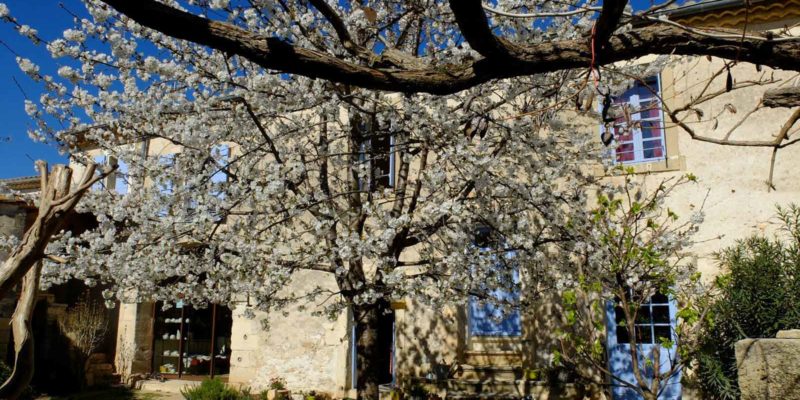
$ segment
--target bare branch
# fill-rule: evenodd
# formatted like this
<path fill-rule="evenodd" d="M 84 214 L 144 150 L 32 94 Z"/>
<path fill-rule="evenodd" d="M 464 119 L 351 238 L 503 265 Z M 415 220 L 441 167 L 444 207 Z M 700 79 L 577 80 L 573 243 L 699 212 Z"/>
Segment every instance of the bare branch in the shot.
<path fill-rule="evenodd" d="M 328 4 L 326 0 L 309 0 L 309 3 L 313 5 L 325 18 L 333 27 L 343 47 L 352 54 L 358 56 L 368 56 L 368 52 L 361 46 L 356 43 L 352 38 L 346 26 L 340 17 L 332 7 Z"/>
<path fill-rule="evenodd" d="M 786 87 L 784 88 L 772 89 L 765 92 L 763 99 L 764 106 L 776 108 L 779 107 L 800 107 L 800 87 Z"/>

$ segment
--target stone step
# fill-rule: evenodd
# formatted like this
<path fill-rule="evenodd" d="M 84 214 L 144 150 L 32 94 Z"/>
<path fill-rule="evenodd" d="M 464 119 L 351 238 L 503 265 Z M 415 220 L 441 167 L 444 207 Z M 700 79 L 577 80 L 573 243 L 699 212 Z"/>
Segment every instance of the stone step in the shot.
<path fill-rule="evenodd" d="M 468 351 L 464 354 L 466 355 L 466 364 L 477 366 L 518 366 L 522 365 L 523 358 L 521 353 L 514 351 L 495 351 L 491 352 L 479 351 Z"/>
<path fill-rule="evenodd" d="M 109 363 L 104 363 L 100 364 L 91 364 L 87 366 L 87 372 L 92 372 L 96 374 L 113 374 L 114 370 L 114 366 Z"/>
<path fill-rule="evenodd" d="M 105 353 L 94 353 L 89 356 L 89 357 L 87 361 L 88 364 L 96 364 L 107 363 L 107 357 Z"/>
<path fill-rule="evenodd" d="M 470 351 L 491 352 L 503 352 L 501 351 L 523 352 L 528 341 L 515 337 L 471 337 L 468 342 L 468 348 Z"/>
<path fill-rule="evenodd" d="M 448 392 L 454 391 L 460 393 L 477 394 L 488 393 L 492 393 L 508 395 L 524 395 L 524 391 L 519 389 L 525 386 L 525 381 L 519 381 L 515 380 L 507 381 L 472 379 L 450 379 L 446 381 L 446 388 Z"/>
<path fill-rule="evenodd" d="M 463 399 L 538 399 L 578 399 L 585 398 L 587 394 L 574 385 L 568 384 L 556 386 L 550 386 L 547 382 L 524 380 L 502 381 L 485 381 L 470 379 L 452 379 L 444 382 L 447 394 L 446 398 Z"/>
<path fill-rule="evenodd" d="M 507 395 L 495 393 L 480 393 L 480 394 L 452 391 L 454 392 L 448 392 L 445 399 L 460 400 L 516 400 L 523 399 L 525 396 Z"/>
<path fill-rule="evenodd" d="M 461 365 L 456 376 L 460 379 L 495 380 L 513 381 L 524 378 L 525 370 L 521 366 L 511 365 L 504 366 L 484 365 Z"/>
<path fill-rule="evenodd" d="M 98 375 L 93 373 L 86 373 L 86 379 L 87 385 L 91 387 L 96 386 L 107 386 L 121 383 L 121 379 L 119 375 L 111 374 L 102 374 Z"/>

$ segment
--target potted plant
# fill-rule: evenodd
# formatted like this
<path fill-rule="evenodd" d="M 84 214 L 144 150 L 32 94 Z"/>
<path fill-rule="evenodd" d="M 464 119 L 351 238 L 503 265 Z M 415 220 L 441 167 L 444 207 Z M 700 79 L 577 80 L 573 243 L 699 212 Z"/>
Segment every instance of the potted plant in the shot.
<path fill-rule="evenodd" d="M 267 400 L 284 400 L 289 399 L 291 391 L 287 390 L 285 378 L 276 377 L 271 379 L 270 378 L 269 389 L 267 392 Z"/>

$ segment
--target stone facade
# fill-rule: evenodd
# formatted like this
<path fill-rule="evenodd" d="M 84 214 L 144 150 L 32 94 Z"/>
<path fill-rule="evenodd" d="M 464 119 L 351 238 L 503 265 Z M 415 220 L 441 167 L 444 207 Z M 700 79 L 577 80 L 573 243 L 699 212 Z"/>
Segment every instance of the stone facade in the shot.
<path fill-rule="evenodd" d="M 693 140 L 685 131 L 665 118 L 665 160 L 634 165 L 640 182 L 646 187 L 656 185 L 666 178 L 691 173 L 699 177 L 699 184 L 683 187 L 670 197 L 668 206 L 685 219 L 701 209 L 707 216 L 697 235 L 698 243 L 692 250 L 699 270 L 710 280 L 719 272 L 713 253 L 753 233 L 771 234 L 777 227 L 771 222 L 776 206 L 800 201 L 800 187 L 796 175 L 800 162 L 800 145 L 787 147 L 779 151 L 772 176 L 773 189 L 765 183 L 770 175 L 771 148 L 725 146 Z M 439 374 L 442 366 L 472 366 L 471 370 L 460 372 L 477 380 L 509 373 L 512 383 L 527 371 L 550 365 L 557 342 L 553 332 L 564 323 L 558 303 L 552 299 L 544 299 L 523 315 L 523 335 L 518 339 L 482 338 L 469 336 L 467 311 L 464 306 L 449 306 L 442 310 L 433 310 L 409 300 L 395 304 L 395 372 L 399 380 L 430 377 Z M 244 305 L 233 311 L 229 382 L 259 389 L 265 388 L 271 378 L 284 378 L 293 390 L 322 390 L 338 396 L 352 395 L 352 343 L 350 317 L 344 314 L 333 320 L 312 315 L 309 309 L 298 312 L 287 310 L 287 314 L 243 316 Z M 771 133 L 778 132 L 789 116 L 790 109 L 764 109 L 748 114 L 759 102 L 766 87 L 755 85 L 718 96 L 699 107 L 707 118 L 691 122 L 693 129 L 701 136 L 721 137 L 736 125 L 733 135 L 736 140 L 769 139 Z M 151 372 L 153 304 L 122 304 L 118 332 L 117 370 L 125 374 L 146 374 Z M 674 110 L 697 96 L 703 85 L 723 64 L 723 60 L 676 56 L 660 76 L 663 97 L 667 107 Z M 800 345 L 782 346 L 796 339 L 768 339 L 740 344 L 752 350 L 747 357 L 763 358 L 771 352 L 783 352 L 791 363 L 780 365 L 788 371 L 796 371 Z M 730 69 L 737 83 L 753 79 L 761 75 L 754 64 L 739 63 Z M 301 292 L 316 284 L 335 285 L 310 273 L 297 279 L 290 289 Z M 598 135 L 597 119 L 588 119 L 584 122 L 576 121 L 576 128 L 588 135 Z M 164 154 L 180 150 L 157 140 L 149 147 L 150 154 Z M 775 71 L 774 76 L 782 86 L 796 84 L 796 78 L 790 73 Z M 754 30 L 772 28 L 786 21 L 767 19 L 749 27 Z M 564 391 L 577 397 L 589 396 L 593 389 L 569 387 Z M 781 12 L 780 17 L 800 15 L 800 7 L 793 2 L 785 2 L 792 12 Z M 768 366 L 766 360 L 752 372 L 745 371 L 744 382 Z M 724 88 L 724 78 L 712 85 L 711 92 Z M 262 327 L 262 321 L 268 321 L 269 329 Z M 684 399 L 693 397 L 685 390 Z M 490 365 L 495 369 L 474 367 Z M 778 379 L 790 379 L 782 375 Z"/>

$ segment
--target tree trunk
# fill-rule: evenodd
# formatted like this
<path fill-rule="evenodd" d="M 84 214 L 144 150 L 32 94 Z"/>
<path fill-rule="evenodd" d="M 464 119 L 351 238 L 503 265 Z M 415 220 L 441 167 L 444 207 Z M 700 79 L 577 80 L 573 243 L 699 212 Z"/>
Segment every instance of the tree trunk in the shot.
<path fill-rule="evenodd" d="M 51 173 L 44 161 L 36 161 L 41 177 L 38 213 L 33 225 L 27 229 L 20 243 L 0 266 L 0 298 L 5 297 L 10 289 L 21 282 L 21 293 L 12 320 L 12 330 L 15 347 L 15 361 L 11 375 L 0 387 L 0 399 L 16 399 L 28 386 L 33 376 L 34 361 L 33 346 L 33 335 L 31 329 L 31 320 L 37 294 L 42 259 L 46 256 L 44 251 L 52 236 L 60 230 L 78 202 L 94 182 L 107 176 L 110 171 L 106 171 L 99 176 L 94 176 L 96 166 L 92 163 L 87 166 L 78 187 L 71 191 L 72 171 L 68 166 L 56 165 Z"/>
<path fill-rule="evenodd" d="M 356 369 L 358 396 L 359 400 L 378 400 L 378 385 L 391 382 L 391 361 L 392 327 L 393 316 L 388 301 L 380 300 L 376 304 L 365 306 L 354 306 L 353 310 L 356 326 Z"/>
<path fill-rule="evenodd" d="M 33 333 L 31 327 L 31 322 L 38 292 L 38 286 L 41 267 L 41 263 L 37 263 L 23 278 L 20 296 L 13 315 L 11 324 L 14 342 L 15 358 L 12 373 L 0 388 L 0 399 L 17 399 L 25 390 L 33 377 L 34 369 L 34 354 Z"/>

